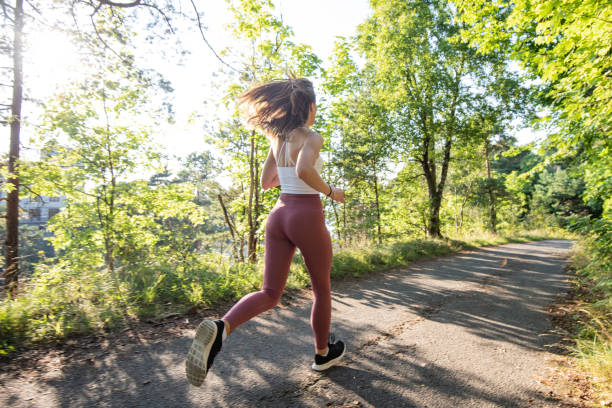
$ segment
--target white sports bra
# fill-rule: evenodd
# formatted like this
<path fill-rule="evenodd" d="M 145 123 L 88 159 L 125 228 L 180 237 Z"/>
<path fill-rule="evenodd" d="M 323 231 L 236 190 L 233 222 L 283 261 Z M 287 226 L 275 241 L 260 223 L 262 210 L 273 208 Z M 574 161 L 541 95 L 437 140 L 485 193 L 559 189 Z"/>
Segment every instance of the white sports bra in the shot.
<path fill-rule="evenodd" d="M 282 193 L 295 194 L 319 194 L 319 192 L 311 187 L 305 182 L 297 176 L 295 162 L 291 159 L 287 153 L 286 144 L 287 139 L 286 137 L 279 151 L 277 157 L 281 157 L 281 151 L 284 151 L 284 162 L 290 166 L 277 166 L 278 174 Z M 320 156 L 318 156 L 315 162 L 314 166 L 318 173 L 321 173 L 323 162 Z"/>

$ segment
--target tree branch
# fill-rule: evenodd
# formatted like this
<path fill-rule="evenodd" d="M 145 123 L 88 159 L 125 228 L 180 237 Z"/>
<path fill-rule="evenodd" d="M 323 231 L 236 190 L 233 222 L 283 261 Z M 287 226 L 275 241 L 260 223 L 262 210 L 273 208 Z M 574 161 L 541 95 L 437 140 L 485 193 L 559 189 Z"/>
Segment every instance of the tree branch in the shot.
<path fill-rule="evenodd" d="M 101 6 L 102 5 L 107 5 L 113 7 L 127 8 L 134 7 L 141 5 L 142 5 L 141 0 L 134 0 L 130 2 L 127 3 L 123 3 L 110 0 L 98 0 Z"/>
<path fill-rule="evenodd" d="M 21 184 L 20 186 L 28 191 L 32 194 L 39 198 L 42 203 L 44 204 L 45 202 L 42 196 L 39 194 L 35 192 L 29 187 L 27 185 Z"/>
<path fill-rule="evenodd" d="M 31 1 L 26 0 L 26 3 L 37 13 L 42 16 L 43 14 L 37 6 L 36 8 L 36 4 L 35 6 Z M 0 0 L 1 1 L 3 0 Z"/>
<path fill-rule="evenodd" d="M 410 177 L 405 178 L 402 180 L 405 180 L 410 181 L 415 180 L 422 177 L 425 177 L 425 174 L 423 173 L 419 173 L 421 174 L 414 175 Z"/>
<path fill-rule="evenodd" d="M 230 230 L 231 235 L 233 240 L 235 239 L 234 227 L 228 214 L 228 212 L 222 198 L 222 194 L 218 194 L 218 199 L 222 208 L 224 215 L 225 220 Z"/>
<path fill-rule="evenodd" d="M 0 0 L 0 4 L 2 7 L 5 18 L 13 23 L 15 23 L 15 20 L 9 16 L 8 12 L 7 11 L 7 7 L 13 9 L 14 11 L 14 8 L 6 3 L 5 0 Z"/>
<path fill-rule="evenodd" d="M 94 14 L 90 15 L 90 19 L 96 35 L 99 40 L 101 41 L 105 48 L 112 52 L 115 56 L 117 56 L 120 60 L 121 61 L 126 64 L 129 64 L 129 61 L 125 60 L 123 57 L 107 44 L 105 40 L 103 39 L 98 30 L 95 22 L 93 18 Z"/>
<path fill-rule="evenodd" d="M 235 72 L 240 72 L 234 68 L 224 61 L 216 52 L 212 47 L 206 38 L 204 34 L 203 28 L 201 22 L 200 15 L 195 4 L 193 0 L 190 0 L 197 17 L 198 27 L 201 34 L 202 38 L 208 47 L 219 61 Z"/>
<path fill-rule="evenodd" d="M 153 4 L 142 3 L 141 5 L 147 7 L 152 8 L 158 12 L 160 14 L 161 14 L 169 28 L 173 35 L 175 32 L 170 22 L 170 20 L 164 12 L 163 10 L 162 10 L 157 6 Z"/>
<path fill-rule="evenodd" d="M 7 7 L 12 10 L 14 10 L 15 9 L 13 5 L 7 4 L 5 0 L 0 0 L 0 4 L 2 5 L 3 9 L 5 9 Z"/>

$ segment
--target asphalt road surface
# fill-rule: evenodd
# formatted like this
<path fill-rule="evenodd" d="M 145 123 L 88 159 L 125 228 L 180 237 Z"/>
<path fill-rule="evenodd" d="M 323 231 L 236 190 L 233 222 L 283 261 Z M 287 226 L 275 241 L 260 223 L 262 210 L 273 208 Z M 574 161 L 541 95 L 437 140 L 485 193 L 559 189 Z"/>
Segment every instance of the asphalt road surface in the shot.
<path fill-rule="evenodd" d="M 293 299 L 245 324 L 229 337 L 202 387 L 189 386 L 184 375 L 184 360 L 196 325 L 159 339 L 118 345 L 95 359 L 66 361 L 58 367 L 41 370 L 34 375 L 0 372 L 0 407 L 323 407 L 328 406 L 367 407 L 552 407 L 558 404 L 546 398 L 550 390 L 537 380 L 546 374 L 551 347 L 558 339 L 551 333 L 546 311 L 548 305 L 567 289 L 564 254 L 571 246 L 570 241 L 549 241 L 491 247 L 414 263 L 407 267 L 374 274 L 365 279 L 334 283 L 332 331 L 347 343 L 348 351 L 342 364 L 322 374 L 310 370 L 313 357 L 312 333 L 309 325 L 310 303 L 308 296 Z"/>

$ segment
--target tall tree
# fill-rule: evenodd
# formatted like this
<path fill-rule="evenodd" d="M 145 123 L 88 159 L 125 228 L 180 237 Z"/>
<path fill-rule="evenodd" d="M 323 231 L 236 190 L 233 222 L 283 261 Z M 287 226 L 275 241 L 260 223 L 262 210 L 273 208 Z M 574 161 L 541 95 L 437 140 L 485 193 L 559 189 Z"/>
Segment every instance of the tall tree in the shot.
<path fill-rule="evenodd" d="M 466 44 L 456 40 L 460 27 L 456 19 L 455 11 L 451 3 L 437 0 L 431 1 L 419 0 L 407 2 L 398 0 L 390 1 L 371 0 L 373 14 L 359 29 L 359 45 L 369 62 L 375 67 L 378 97 L 391 113 L 398 142 L 409 158 L 420 164 L 427 187 L 429 198 L 429 211 L 426 223 L 427 234 L 432 237 L 441 237 L 440 210 L 454 144 L 461 143 L 473 136 L 471 117 L 479 107 L 495 100 L 495 94 L 483 95 L 477 88 L 492 89 L 486 85 L 490 82 L 492 72 L 504 74 L 504 60 L 495 54 L 478 54 Z"/>
<path fill-rule="evenodd" d="M 19 193 L 20 184 L 18 164 L 19 160 L 20 135 L 22 118 L 23 84 L 23 39 L 24 17 L 23 0 L 16 0 L 14 6 L 8 5 L 3 0 L 0 4 L 4 11 L 5 21 L 10 21 L 13 27 L 12 60 L 13 81 L 10 86 L 12 90 L 12 98 L 10 108 L 10 117 L 2 122 L 10 124 L 10 143 L 7 169 L 8 173 L 6 188 L 8 192 L 7 197 L 6 216 L 5 266 L 4 270 L 5 290 L 11 297 L 16 297 L 19 274 Z M 8 13 L 7 9 L 12 11 L 12 18 Z"/>

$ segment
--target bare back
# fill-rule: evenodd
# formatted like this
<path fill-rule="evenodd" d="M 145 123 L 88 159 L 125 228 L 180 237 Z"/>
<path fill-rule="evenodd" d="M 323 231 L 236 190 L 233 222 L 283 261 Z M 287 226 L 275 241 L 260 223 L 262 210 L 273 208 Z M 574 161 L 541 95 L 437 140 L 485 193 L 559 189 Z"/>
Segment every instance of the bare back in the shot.
<path fill-rule="evenodd" d="M 299 154 L 303 147 L 306 141 L 310 137 L 320 137 L 317 133 L 305 127 L 298 127 L 287 134 L 285 140 L 277 139 L 273 139 L 272 143 L 273 147 L 273 153 L 278 167 L 292 167 L 296 166 Z"/>

